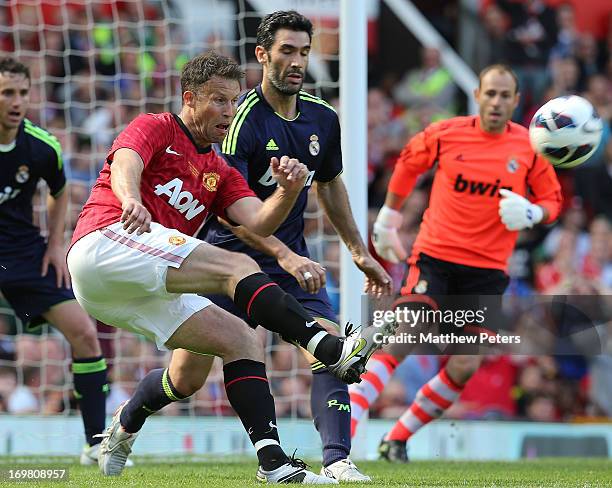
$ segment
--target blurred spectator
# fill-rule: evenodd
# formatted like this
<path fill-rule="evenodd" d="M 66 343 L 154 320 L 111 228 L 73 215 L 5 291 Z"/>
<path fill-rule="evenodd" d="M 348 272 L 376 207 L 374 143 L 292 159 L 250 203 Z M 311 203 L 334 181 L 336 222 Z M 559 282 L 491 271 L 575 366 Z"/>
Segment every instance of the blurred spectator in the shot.
<path fill-rule="evenodd" d="M 11 336 L 11 327 L 9 322 L 6 316 L 0 313 L 0 365 L 5 361 L 13 361 L 15 358 L 15 344 L 14 337 Z"/>
<path fill-rule="evenodd" d="M 541 367 L 539 363 L 534 361 L 527 364 L 522 368 L 519 374 L 517 383 L 513 390 L 513 395 L 516 400 L 517 410 L 516 414 L 520 417 L 528 417 L 528 405 L 530 400 L 539 393 L 551 395 L 554 391 L 551 380 L 555 380 L 552 374 L 556 374 L 556 368 L 547 378 L 545 369 Z"/>
<path fill-rule="evenodd" d="M 609 139 L 604 149 L 602 158 L 603 164 L 595 165 L 584 170 L 579 173 L 583 176 L 580 182 L 581 185 L 580 190 L 582 194 L 590 204 L 593 214 L 606 216 L 612 222 L 612 138 Z"/>
<path fill-rule="evenodd" d="M 394 98 L 409 109 L 418 111 L 424 109 L 429 109 L 434 112 L 431 117 L 431 122 L 455 115 L 455 100 L 456 88 L 452 78 L 446 69 L 441 64 L 439 49 L 428 47 L 424 47 L 421 52 L 421 67 L 410 71 L 406 75 L 397 85 L 394 91 Z"/>
<path fill-rule="evenodd" d="M 568 206 L 560 221 L 548 234 L 545 238 L 542 244 L 542 253 L 546 259 L 554 258 L 562 244 L 562 239 L 569 239 L 567 232 L 571 233 L 575 237 L 574 246 L 574 255 L 571 256 L 574 262 L 580 262 L 588 250 L 589 246 L 589 237 L 585 230 L 587 222 L 587 217 L 581 198 L 575 197 L 568 202 Z"/>
<path fill-rule="evenodd" d="M 35 383 L 39 383 L 40 379 L 38 373 L 38 368 L 23 368 L 23 384 L 18 384 L 10 394 L 7 402 L 8 412 L 14 414 L 24 414 L 37 413 L 39 409 L 39 401 L 29 385 Z"/>
<path fill-rule="evenodd" d="M 373 88 L 368 91 L 368 113 L 367 117 L 368 135 L 368 184 L 372 185 L 375 179 L 380 177 L 382 173 L 389 172 L 392 162 L 388 159 L 395 159 L 405 143 L 406 137 L 406 128 L 400 119 L 394 115 L 393 101 L 387 97 L 381 89 Z M 370 201 L 371 205 L 375 203 Z"/>
<path fill-rule="evenodd" d="M 579 71 L 579 79 L 578 86 L 580 91 L 581 91 L 587 88 L 587 80 L 599 72 L 598 61 L 599 55 L 597 42 L 594 36 L 589 33 L 582 33 L 578 38 L 575 51 L 575 57 L 578 63 Z"/>
<path fill-rule="evenodd" d="M 546 68 L 552 47 L 557 37 L 557 26 L 554 11 L 541 0 L 526 0 L 522 2 L 507 0 L 498 0 L 498 4 L 510 19 L 510 25 L 507 40 L 507 61 L 515 71 L 518 77 L 520 90 L 522 95 L 515 113 L 515 120 L 522 120 L 524 108 L 541 99 L 548 79 Z"/>
<path fill-rule="evenodd" d="M 11 367 L 0 367 L 0 412 L 5 413 L 9 412 L 8 400 L 11 395 L 17 386 L 17 377 L 16 370 Z"/>
<path fill-rule="evenodd" d="M 586 80 L 586 90 L 583 94 L 593 105 L 596 111 L 602 120 L 603 124 L 603 130 L 601 142 L 599 146 L 592 156 L 588 159 L 587 163 L 591 164 L 602 164 L 607 144 L 611 137 L 612 111 L 612 81 L 602 74 L 593 74 Z"/>
<path fill-rule="evenodd" d="M 599 329 L 601 334 L 605 339 L 605 346 L 603 350 L 604 354 L 598 355 L 591 358 L 590 371 L 590 379 L 588 395 L 592 405 L 591 415 L 612 417 L 612 323 L 608 322 L 607 324 L 602 324 Z"/>
<path fill-rule="evenodd" d="M 597 283 L 602 287 L 601 294 L 610 294 L 612 291 L 612 228 L 609 219 L 603 216 L 599 216 L 592 221 L 590 225 L 590 248 L 588 253 L 583 260 L 581 272 L 584 277 Z"/>
<path fill-rule="evenodd" d="M 545 100 L 565 95 L 577 94 L 579 91 L 579 84 L 580 72 L 577 60 L 573 57 L 568 57 L 554 61 L 551 66 L 552 85 L 553 91 L 552 93 L 547 93 Z"/>
<path fill-rule="evenodd" d="M 554 398 L 549 395 L 541 393 L 535 393 L 527 398 L 525 411 L 527 420 L 545 422 L 553 422 L 557 420 L 555 404 Z"/>
<path fill-rule="evenodd" d="M 557 7 L 556 14 L 556 20 L 558 32 L 556 42 L 551 50 L 551 60 L 561 59 L 573 56 L 576 50 L 576 45 L 579 35 L 576 23 L 575 12 L 574 6 L 570 3 L 563 3 Z"/>
<path fill-rule="evenodd" d="M 482 17 L 483 37 L 474 42 L 473 64 L 477 73 L 487 66 L 493 64 L 498 63 L 506 59 L 507 39 L 506 41 L 508 27 L 505 15 L 498 5 L 491 3 L 486 8 Z"/>
<path fill-rule="evenodd" d="M 565 229 L 559 230 L 558 245 L 553 255 L 552 261 L 540 266 L 536 269 L 535 284 L 538 291 L 545 294 L 550 293 L 554 293 L 555 290 L 559 290 L 558 285 L 568 285 L 576 274 L 576 263 L 575 259 L 577 234 L 571 230 Z"/>
<path fill-rule="evenodd" d="M 514 416 L 516 408 L 512 393 L 512 388 L 516 381 L 517 368 L 509 356 L 486 356 L 478 370 L 467 383 L 458 401 L 448 409 L 447 416 L 455 418 L 487 418 L 491 419 L 510 418 Z"/>

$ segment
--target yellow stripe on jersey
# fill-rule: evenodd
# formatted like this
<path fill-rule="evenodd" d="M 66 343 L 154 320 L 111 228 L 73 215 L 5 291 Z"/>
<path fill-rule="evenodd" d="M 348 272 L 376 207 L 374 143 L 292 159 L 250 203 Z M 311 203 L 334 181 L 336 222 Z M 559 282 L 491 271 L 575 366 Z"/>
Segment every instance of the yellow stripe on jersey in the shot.
<path fill-rule="evenodd" d="M 63 161 L 61 145 L 58 139 L 54 136 L 48 132 L 41 128 L 35 125 L 30 121 L 28 119 L 24 119 L 24 131 L 28 134 L 44 142 L 53 148 L 57 155 L 57 159 L 58 169 L 61 170 L 63 166 Z"/>
<path fill-rule="evenodd" d="M 333 106 L 324 100 L 309 93 L 305 91 L 300 91 L 299 93 L 301 101 L 302 100 L 307 101 L 323 105 L 335 112 L 337 112 L 336 111 Z"/>
<path fill-rule="evenodd" d="M 224 140 L 222 146 L 222 152 L 230 155 L 234 155 L 236 151 L 236 147 L 240 129 L 248 113 L 251 109 L 259 100 L 259 98 L 255 90 L 253 88 L 239 108 L 229 129 L 228 134 Z"/>

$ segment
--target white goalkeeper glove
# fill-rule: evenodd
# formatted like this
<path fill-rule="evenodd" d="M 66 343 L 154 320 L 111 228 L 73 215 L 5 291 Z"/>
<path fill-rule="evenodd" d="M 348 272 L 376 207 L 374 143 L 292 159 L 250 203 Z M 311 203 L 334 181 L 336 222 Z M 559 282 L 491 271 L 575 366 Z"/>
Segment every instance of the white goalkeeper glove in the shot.
<path fill-rule="evenodd" d="M 385 205 L 381 209 L 373 226 L 373 234 L 372 239 L 375 250 L 380 257 L 392 263 L 397 263 L 406 259 L 407 253 L 401 243 L 398 234 L 398 229 L 402 226 L 403 217 L 401 213 Z"/>
<path fill-rule="evenodd" d="M 502 189 L 498 191 L 502 197 L 499 203 L 499 213 L 502 222 L 509 231 L 516 231 L 531 228 L 542 220 L 544 215 L 541 207 L 530 202 L 529 200 L 518 194 L 506 189 Z"/>

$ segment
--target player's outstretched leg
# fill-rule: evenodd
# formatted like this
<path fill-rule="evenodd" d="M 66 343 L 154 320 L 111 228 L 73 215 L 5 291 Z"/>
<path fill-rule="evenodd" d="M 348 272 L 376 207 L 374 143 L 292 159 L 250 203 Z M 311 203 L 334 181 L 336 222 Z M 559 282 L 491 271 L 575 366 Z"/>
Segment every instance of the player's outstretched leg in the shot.
<path fill-rule="evenodd" d="M 465 385 L 479 367 L 481 360 L 480 356 L 452 356 L 442 370 L 419 390 L 412 404 L 398 420 L 392 429 L 382 440 L 379 447 L 380 457 L 389 461 L 404 463 L 408 461 L 406 447 L 407 442 L 413 434 L 425 425 L 441 416 L 459 397 Z"/>
<path fill-rule="evenodd" d="M 328 333 L 297 301 L 293 296 L 287 293 L 264 273 L 261 272 L 257 263 L 245 254 L 234 253 L 202 243 L 185 259 L 179 269 L 169 269 L 166 282 L 167 290 L 174 293 L 187 293 L 212 294 L 222 292 L 232 298 L 239 309 L 251 320 L 267 329 L 278 333 L 286 340 L 302 347 L 327 366 L 332 373 L 347 383 L 356 382 L 365 370 L 365 366 L 370 356 L 381 346 L 373 340 L 376 333 L 386 334 L 386 330 L 372 327 L 364 328 L 359 336 L 355 335 L 345 338 L 336 337 Z"/>
<path fill-rule="evenodd" d="M 42 316 L 61 331 L 71 346 L 73 358 L 72 365 L 72 370 L 74 381 L 74 392 L 79 404 L 85 432 L 86 444 L 81 454 L 80 463 L 86 465 L 97 464 L 100 439 L 95 436 L 102 433 L 105 427 L 106 408 L 105 403 L 108 390 L 106 362 L 102 355 L 94 322 L 80 306 L 76 301 L 67 301 L 55 305 Z"/>

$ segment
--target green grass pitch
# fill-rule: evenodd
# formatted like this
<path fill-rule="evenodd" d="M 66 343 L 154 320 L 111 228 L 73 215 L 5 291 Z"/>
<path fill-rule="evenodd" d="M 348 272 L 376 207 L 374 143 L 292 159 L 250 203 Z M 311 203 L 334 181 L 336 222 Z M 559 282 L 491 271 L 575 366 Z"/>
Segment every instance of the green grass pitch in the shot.
<path fill-rule="evenodd" d="M 381 462 L 359 462 L 358 466 L 375 480 L 366 486 L 377 487 L 578 487 L 584 488 L 599 487 L 612 487 L 612 461 L 605 459 L 555 459 L 529 460 L 514 462 L 483 462 L 419 461 L 403 466 Z M 187 488 L 197 487 L 238 488 L 263 485 L 255 481 L 256 460 L 229 462 L 222 461 L 192 462 L 171 462 L 160 464 L 136 459 L 137 467 L 126 469 L 121 477 L 103 477 L 95 467 L 83 467 L 65 462 L 52 463 L 56 467 L 69 467 L 69 480 L 65 482 L 22 482 L 9 484 L 17 488 L 36 487 L 54 488 L 75 487 L 97 488 L 102 487 L 164 487 Z M 3 458 L 0 467 L 4 472 L 7 468 L 25 467 L 25 464 L 13 464 Z M 0 482 L 0 486 L 8 486 L 6 479 Z M 312 462 L 313 469 L 318 470 L 320 466 Z M 52 466 L 38 463 L 37 468 Z"/>

